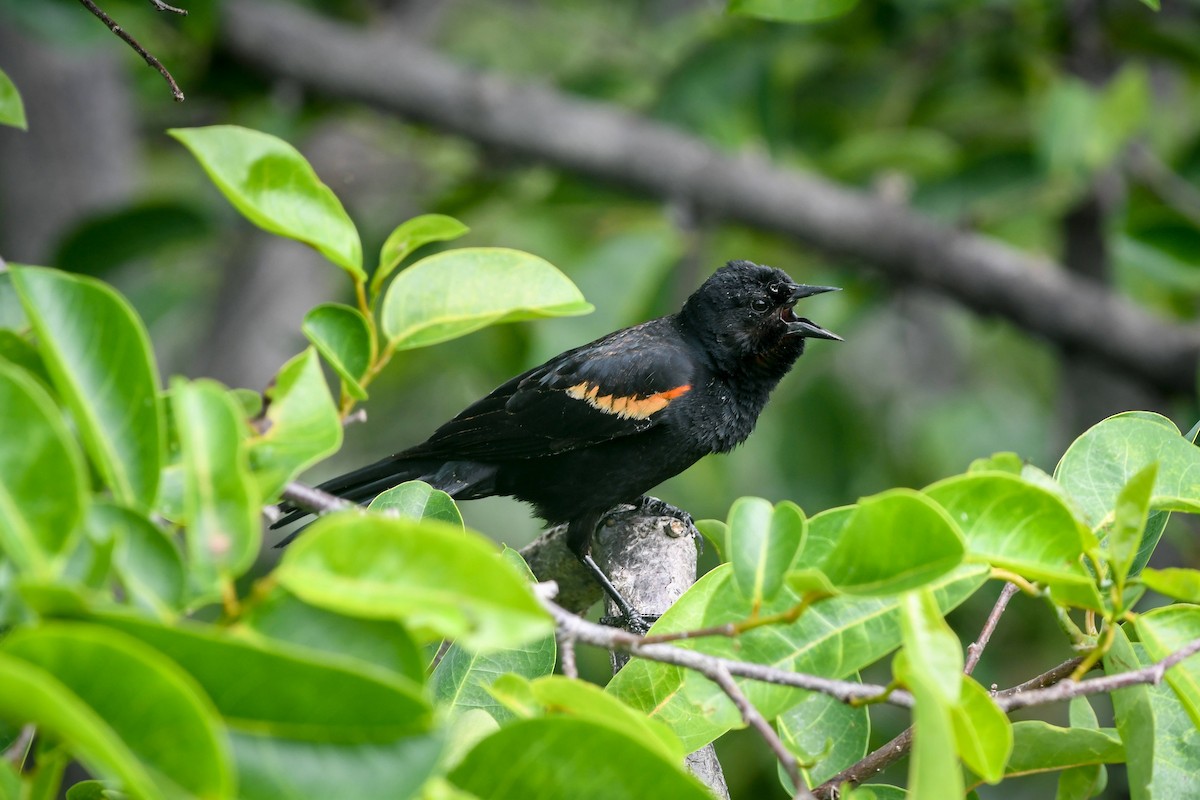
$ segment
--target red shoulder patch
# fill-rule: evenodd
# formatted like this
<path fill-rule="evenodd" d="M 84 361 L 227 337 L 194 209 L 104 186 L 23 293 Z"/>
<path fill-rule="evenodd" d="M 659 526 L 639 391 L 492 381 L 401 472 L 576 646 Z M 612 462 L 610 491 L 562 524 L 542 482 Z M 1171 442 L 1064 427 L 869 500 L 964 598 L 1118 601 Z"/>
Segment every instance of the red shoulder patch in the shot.
<path fill-rule="evenodd" d="M 665 408 L 675 399 L 691 390 L 691 384 L 686 384 L 664 391 L 644 396 L 632 395 L 625 396 L 609 394 L 600 396 L 600 387 L 585 381 L 567 388 L 566 392 L 570 397 L 584 401 L 594 408 L 608 414 L 612 414 L 624 419 L 646 419 Z"/>

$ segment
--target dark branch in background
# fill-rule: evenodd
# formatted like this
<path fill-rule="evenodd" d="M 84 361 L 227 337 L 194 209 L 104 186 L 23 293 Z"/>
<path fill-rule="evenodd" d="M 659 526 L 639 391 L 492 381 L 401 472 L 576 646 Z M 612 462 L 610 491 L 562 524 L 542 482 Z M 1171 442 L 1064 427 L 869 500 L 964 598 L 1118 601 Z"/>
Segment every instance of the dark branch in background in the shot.
<path fill-rule="evenodd" d="M 99 19 L 119 38 L 125 42 L 146 61 L 146 63 L 159 72 L 167 82 L 176 101 L 181 103 L 184 99 L 184 95 L 172 75 L 158 59 L 141 46 L 139 42 L 91 0 L 79 0 L 94 15 Z M 184 10 L 176 8 L 158 0 L 149 0 L 159 11 L 168 11 L 184 15 L 188 13 Z"/>
<path fill-rule="evenodd" d="M 470 71 L 421 45 L 392 34 L 373 33 L 329 21 L 297 7 L 247 0 L 224 4 L 222 43 L 235 58 L 328 95 L 365 102 L 479 141 L 674 202 L 685 202 L 711 219 L 725 219 L 788 235 L 813 247 L 878 269 L 898 281 L 931 286 L 982 312 L 1003 315 L 1021 327 L 1073 351 L 1094 355 L 1166 391 L 1192 393 L 1200 350 L 1200 328 L 1177 326 L 1155 317 L 1107 289 L 992 238 L 956 229 L 872 196 L 750 154 L 724 155 L 700 139 L 615 106 L 574 98 L 546 87 L 521 85 L 497 76 Z"/>

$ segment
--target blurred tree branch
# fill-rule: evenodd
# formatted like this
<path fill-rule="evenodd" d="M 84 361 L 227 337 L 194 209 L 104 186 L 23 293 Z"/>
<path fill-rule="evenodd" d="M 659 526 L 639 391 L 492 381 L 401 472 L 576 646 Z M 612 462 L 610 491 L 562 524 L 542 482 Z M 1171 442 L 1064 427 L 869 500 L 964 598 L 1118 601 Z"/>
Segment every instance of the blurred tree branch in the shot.
<path fill-rule="evenodd" d="M 376 34 L 335 23 L 294 7 L 249 0 L 223 6 L 223 44 L 235 58 L 323 93 L 367 103 L 570 170 L 702 209 L 710 215 L 789 235 L 827 253 L 850 258 L 901 281 L 934 286 L 976 310 L 1000 315 L 1070 351 L 1093 354 L 1166 391 L 1192 392 L 1200 350 L 1200 328 L 1166 323 L 1092 281 L 1070 274 L 1051 261 L 1024 253 L 995 239 L 951 228 L 917 213 L 803 171 L 787 168 L 752 154 L 726 155 L 694 137 L 615 106 L 574 98 L 547 87 L 517 84 L 499 76 L 471 71 L 421 45 L 392 34 Z"/>

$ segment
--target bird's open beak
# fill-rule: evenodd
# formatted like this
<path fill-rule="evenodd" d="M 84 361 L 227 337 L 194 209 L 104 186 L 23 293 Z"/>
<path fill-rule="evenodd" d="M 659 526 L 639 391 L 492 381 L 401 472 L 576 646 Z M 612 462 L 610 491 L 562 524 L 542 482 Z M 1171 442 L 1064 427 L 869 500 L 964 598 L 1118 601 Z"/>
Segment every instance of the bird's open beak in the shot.
<path fill-rule="evenodd" d="M 839 341 L 844 341 L 841 337 L 819 326 L 805 318 L 797 318 L 787 321 L 787 335 L 799 335 L 804 338 L 818 338 Z M 789 299 L 793 304 L 801 299 L 815 295 L 832 291 L 840 291 L 840 287 L 801 285 L 795 285 Z"/>
<path fill-rule="evenodd" d="M 834 291 L 841 291 L 840 287 L 801 285 L 794 285 L 790 300 L 793 303 L 801 299 L 823 293 Z"/>

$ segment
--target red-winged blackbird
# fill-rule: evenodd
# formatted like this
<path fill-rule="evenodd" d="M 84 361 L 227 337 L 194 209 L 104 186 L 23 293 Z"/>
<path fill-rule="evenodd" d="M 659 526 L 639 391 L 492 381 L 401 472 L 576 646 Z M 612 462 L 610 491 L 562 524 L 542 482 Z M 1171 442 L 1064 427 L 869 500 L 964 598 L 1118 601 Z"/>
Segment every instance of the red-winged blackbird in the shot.
<path fill-rule="evenodd" d="M 797 300 L 836 288 L 796 284 L 785 272 L 746 261 L 732 261 L 712 275 L 685 303 L 680 312 L 618 331 L 561 354 L 508 381 L 437 429 L 426 442 L 324 483 L 318 488 L 361 503 L 404 481 L 420 479 L 462 501 L 503 494 L 530 503 L 549 525 L 568 523 L 567 544 L 632 620 L 633 614 L 589 556 L 592 533 L 607 512 L 620 504 L 644 502 L 643 493 L 709 454 L 727 452 L 748 438 L 772 390 L 803 352 L 805 338 L 841 339 L 793 311 Z M 274 524 L 276 528 L 308 513 L 295 509 Z"/>

